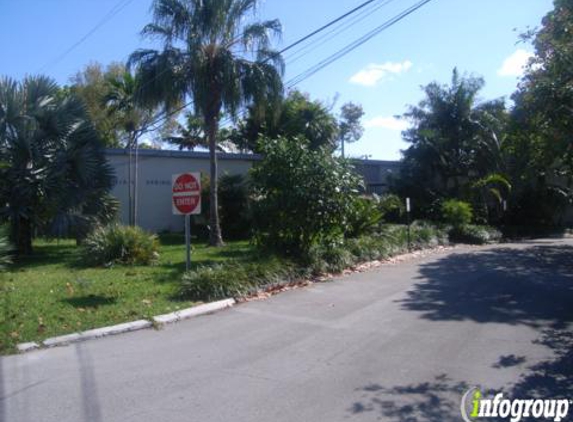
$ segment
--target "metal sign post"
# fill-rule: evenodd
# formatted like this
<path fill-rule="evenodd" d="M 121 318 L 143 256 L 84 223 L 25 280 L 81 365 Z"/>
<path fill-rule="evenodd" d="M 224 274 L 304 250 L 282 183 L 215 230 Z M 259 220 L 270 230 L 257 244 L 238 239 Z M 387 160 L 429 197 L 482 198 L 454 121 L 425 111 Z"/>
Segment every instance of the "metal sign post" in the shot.
<path fill-rule="evenodd" d="M 176 215 L 184 215 L 185 223 L 186 262 L 186 271 L 190 271 L 191 257 L 191 244 L 190 221 L 190 216 L 200 214 L 201 212 L 201 182 L 200 173 L 185 173 L 172 175 L 172 201 L 173 213 Z"/>
<path fill-rule="evenodd" d="M 410 197 L 406 198 L 406 203 L 407 223 L 407 235 L 408 251 L 411 251 L 411 235 L 410 228 L 411 222 L 410 218 L 411 206 Z"/>

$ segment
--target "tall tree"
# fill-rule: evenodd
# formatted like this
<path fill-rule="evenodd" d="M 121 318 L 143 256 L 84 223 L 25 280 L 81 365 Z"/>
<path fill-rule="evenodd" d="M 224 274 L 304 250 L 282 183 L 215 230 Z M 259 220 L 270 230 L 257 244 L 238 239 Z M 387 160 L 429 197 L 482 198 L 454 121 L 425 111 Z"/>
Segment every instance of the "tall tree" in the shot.
<path fill-rule="evenodd" d="M 153 4 L 153 22 L 143 29 L 143 34 L 163 41 L 163 50 L 140 49 L 131 55 L 129 63 L 136 64 L 144 86 L 144 101 L 151 103 L 162 102 L 168 107 L 189 97 L 193 100 L 195 114 L 203 119 L 203 127 L 209 144 L 210 160 L 210 245 L 219 246 L 223 244 L 219 220 L 218 205 L 217 135 L 219 130 L 219 121 L 222 111 L 234 117 L 239 109 L 253 103 L 262 108 L 265 103 L 277 103 L 283 94 L 282 75 L 284 64 L 280 55 L 271 48 L 271 37 L 280 35 L 281 26 L 278 20 L 247 23 L 249 16 L 253 16 L 259 0 L 155 0 Z"/>
<path fill-rule="evenodd" d="M 163 141 L 176 145 L 181 150 L 185 149 L 192 150 L 198 147 L 208 147 L 208 141 L 206 138 L 204 130 L 203 119 L 192 113 L 185 113 L 185 119 L 183 124 L 177 122 L 174 132 L 163 138 Z M 234 151 L 238 148 L 231 139 L 232 135 L 232 130 L 226 127 L 220 127 L 217 136 L 217 150 L 223 152 Z"/>
<path fill-rule="evenodd" d="M 108 115 L 114 117 L 117 127 L 121 132 L 121 140 L 128 150 L 129 161 L 128 166 L 128 173 L 129 225 L 137 225 L 138 197 L 138 155 L 141 137 L 155 129 L 153 124 L 158 118 L 159 108 L 140 104 L 139 99 L 141 85 L 138 79 L 129 72 L 125 71 L 120 74 L 107 76 L 106 80 L 107 84 L 104 88 L 102 102 L 107 108 Z"/>
<path fill-rule="evenodd" d="M 364 115 L 363 106 L 349 102 L 344 104 L 341 108 L 338 126 L 338 140 L 340 144 L 342 158 L 345 158 L 345 143 L 352 143 L 357 141 L 362 137 L 364 129 L 361 124 L 361 120 Z"/>
<path fill-rule="evenodd" d="M 236 142 L 240 148 L 257 152 L 261 152 L 260 138 L 269 139 L 277 139 L 278 137 L 297 138 L 302 141 L 306 140 L 314 150 L 324 147 L 334 150 L 336 147 L 338 130 L 336 118 L 330 111 L 328 107 L 318 100 L 311 100 L 309 95 L 293 89 L 280 105 L 269 104 L 264 114 L 254 108 L 250 109 L 247 118 L 240 122 L 239 128 L 234 137 Z"/>
<path fill-rule="evenodd" d="M 524 35 L 525 39 L 533 42 L 535 53 L 529 64 L 518 90 L 513 97 L 516 105 L 513 116 L 520 130 L 519 137 L 530 145 L 534 154 L 530 163 L 542 173 L 571 177 L 573 173 L 573 105 L 573 67 L 573 3 L 569 0 L 554 0 L 554 8 L 542 20 L 541 27 Z"/>
<path fill-rule="evenodd" d="M 417 106 L 411 106 L 403 117 L 412 123 L 412 127 L 403 133 L 403 137 L 411 145 L 403 152 L 404 157 L 401 186 L 405 193 L 427 203 L 439 197 L 454 197 L 467 199 L 472 183 L 489 175 L 503 171 L 503 164 L 501 143 L 503 139 L 504 123 L 506 116 L 505 106 L 502 100 L 478 103 L 478 95 L 484 84 L 483 79 L 475 77 L 461 77 L 455 68 L 450 85 L 441 85 L 435 82 L 424 87 L 425 97 Z"/>
<path fill-rule="evenodd" d="M 7 78 L 0 80 L 0 162 L 6 163 L 0 169 L 0 216 L 11 221 L 13 237 L 19 254 L 29 254 L 32 250 L 32 236 L 37 229 L 48 229 L 55 221 L 86 220 L 96 209 L 105 214 L 106 195 L 111 187 L 112 171 L 105 159 L 103 145 L 92 125 L 82 102 L 74 96 L 63 94 L 54 81 L 45 77 L 29 77 L 19 83 Z"/>
<path fill-rule="evenodd" d="M 121 116 L 116 114 L 110 114 L 104 100 L 104 97 L 108 90 L 108 80 L 121 76 L 125 71 L 125 65 L 121 63 L 112 63 L 106 67 L 101 64 L 96 62 L 92 62 L 76 73 L 70 80 L 69 90 L 83 101 L 93 124 L 105 145 L 109 147 L 120 147 L 122 144 L 122 127 Z"/>

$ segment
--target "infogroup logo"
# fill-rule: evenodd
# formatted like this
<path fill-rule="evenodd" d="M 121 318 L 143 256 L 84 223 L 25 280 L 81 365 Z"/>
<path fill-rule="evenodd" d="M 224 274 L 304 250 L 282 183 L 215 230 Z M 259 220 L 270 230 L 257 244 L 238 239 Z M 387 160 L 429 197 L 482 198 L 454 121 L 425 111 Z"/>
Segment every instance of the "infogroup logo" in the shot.
<path fill-rule="evenodd" d="M 508 419 L 512 422 L 519 422 L 524 418 L 530 418 L 552 420 L 555 422 L 561 422 L 568 414 L 570 405 L 573 401 L 566 399 L 504 399 L 503 393 L 499 393 L 495 394 L 489 398 L 485 398 L 479 387 L 475 387 L 468 390 L 463 396 L 461 403 L 461 413 L 462 417 L 465 422 L 472 422 L 490 418 L 497 418 Z"/>

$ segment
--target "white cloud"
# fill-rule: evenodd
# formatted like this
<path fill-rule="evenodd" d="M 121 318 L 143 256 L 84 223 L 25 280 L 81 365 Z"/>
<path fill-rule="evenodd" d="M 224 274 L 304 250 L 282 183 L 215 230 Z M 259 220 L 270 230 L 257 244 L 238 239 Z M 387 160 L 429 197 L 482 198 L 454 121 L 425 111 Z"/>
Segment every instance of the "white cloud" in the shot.
<path fill-rule="evenodd" d="M 407 60 L 402 62 L 387 62 L 383 64 L 370 64 L 350 78 L 350 82 L 356 84 L 366 86 L 375 86 L 380 81 L 389 75 L 395 74 L 394 75 L 403 73 L 409 70 L 413 65 L 411 61 Z"/>
<path fill-rule="evenodd" d="M 518 49 L 511 55 L 505 59 L 501 68 L 497 72 L 498 75 L 504 77 L 512 77 L 510 76 L 518 77 L 522 76 L 524 72 L 524 68 L 528 61 L 533 55 L 533 54 L 523 49 Z"/>
<path fill-rule="evenodd" d="M 401 131 L 406 130 L 409 126 L 408 122 L 404 120 L 399 119 L 395 117 L 389 117 L 379 116 L 368 120 L 364 122 L 364 128 L 382 128 L 391 130 L 396 131 Z"/>

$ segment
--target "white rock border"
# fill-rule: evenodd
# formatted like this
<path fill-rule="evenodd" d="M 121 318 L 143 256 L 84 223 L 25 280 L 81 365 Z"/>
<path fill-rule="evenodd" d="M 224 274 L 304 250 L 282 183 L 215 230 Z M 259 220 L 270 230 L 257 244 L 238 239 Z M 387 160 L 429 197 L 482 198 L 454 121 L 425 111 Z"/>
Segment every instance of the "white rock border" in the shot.
<path fill-rule="evenodd" d="M 24 353 L 39 349 L 43 346 L 47 348 L 66 345 L 77 342 L 95 339 L 103 337 L 150 328 L 156 325 L 160 326 L 211 313 L 234 306 L 236 302 L 234 299 L 227 299 L 219 301 L 203 304 L 171 313 L 153 317 L 151 321 L 144 319 L 96 329 L 49 338 L 41 342 L 41 345 L 35 342 L 20 343 L 16 346 L 19 353 Z"/>

